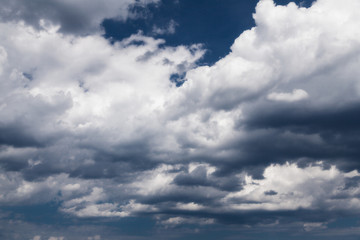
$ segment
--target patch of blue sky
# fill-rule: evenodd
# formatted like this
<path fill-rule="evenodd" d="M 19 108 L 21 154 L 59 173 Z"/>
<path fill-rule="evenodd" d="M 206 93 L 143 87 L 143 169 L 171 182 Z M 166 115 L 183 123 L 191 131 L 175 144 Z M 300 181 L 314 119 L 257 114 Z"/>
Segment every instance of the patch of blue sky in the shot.
<path fill-rule="evenodd" d="M 119 21 L 112 19 L 105 20 L 102 24 L 105 31 L 104 37 L 116 42 L 140 31 L 145 35 L 162 38 L 166 40 L 166 45 L 171 46 L 188 45 L 200 43 L 207 51 L 205 55 L 198 64 L 203 65 L 211 65 L 221 58 L 227 55 L 233 42 L 242 32 L 255 26 L 255 22 L 252 16 L 258 1 L 252 0 L 246 0 L 242 1 L 236 0 L 182 0 L 178 1 L 170 0 L 162 0 L 160 4 L 151 4 L 145 7 L 136 6 L 132 10 L 136 18 L 130 18 L 125 21 Z M 296 0 L 295 3 L 300 6 L 305 7 L 311 6 L 313 0 Z M 285 5 L 291 2 L 288 0 L 275 0 L 276 4 Z"/>

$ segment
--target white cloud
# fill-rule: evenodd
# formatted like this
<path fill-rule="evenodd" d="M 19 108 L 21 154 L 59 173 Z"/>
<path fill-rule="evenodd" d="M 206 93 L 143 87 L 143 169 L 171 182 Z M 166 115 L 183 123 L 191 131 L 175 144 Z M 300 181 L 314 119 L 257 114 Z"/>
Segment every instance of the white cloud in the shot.
<path fill-rule="evenodd" d="M 266 97 L 270 100 L 277 101 L 293 102 L 303 100 L 309 97 L 308 93 L 305 91 L 301 89 L 295 89 L 290 93 L 282 93 L 284 92 L 279 93 L 275 92 L 271 93 Z"/>
<path fill-rule="evenodd" d="M 102 204 L 89 204 L 85 206 L 86 207 L 80 209 L 76 209 L 77 207 L 62 209 L 65 212 L 73 214 L 78 217 L 126 217 L 130 215 L 129 213 L 125 212 L 119 211 L 119 207 L 115 204 L 108 203 L 104 203 Z"/>
<path fill-rule="evenodd" d="M 177 209 L 193 211 L 196 211 L 204 209 L 204 206 L 201 205 L 193 202 L 189 203 L 185 203 L 187 204 L 181 203 L 177 203 L 176 206 Z"/>
<path fill-rule="evenodd" d="M 162 41 L 137 34 L 113 46 L 99 36 L 75 37 L 63 36 L 57 32 L 39 31 L 21 24 L 3 23 L 0 28 L 6 37 L 1 38 L 3 69 L 1 116 L 5 125 L 17 124 L 22 126 L 22 135 L 36 144 L 56 139 L 60 136 L 67 136 L 67 142 L 87 144 L 111 151 L 113 146 L 136 142 L 152 137 L 151 150 L 160 153 L 155 157 L 163 157 L 162 153 L 175 153 L 174 157 L 185 149 L 193 155 L 211 152 L 241 137 L 245 137 L 243 132 L 234 131 L 235 127 L 241 126 L 241 121 L 245 116 L 243 108 L 261 109 L 261 105 L 251 106 L 264 96 L 277 101 L 298 101 L 310 95 L 320 103 L 330 104 L 338 100 L 345 101 L 344 94 L 350 99 L 357 96 L 357 84 L 352 76 L 356 76 L 358 70 L 352 67 L 356 62 L 339 61 L 356 51 L 356 33 L 348 34 L 349 28 L 358 16 L 349 14 L 351 9 L 333 9 L 333 1 L 319 1 L 310 9 L 298 8 L 294 5 L 276 6 L 270 1 L 260 1 L 255 16 L 257 27 L 247 31 L 237 38 L 230 54 L 212 66 L 198 67 L 187 72 L 187 80 L 182 87 L 176 88 L 169 83 L 170 74 L 194 68 L 194 62 L 204 53 L 196 47 L 161 48 Z M 345 26 L 337 22 L 331 30 L 327 27 L 333 20 L 329 15 L 349 16 Z M 338 89 L 331 96 L 322 89 L 324 85 Z M 334 40 L 323 43 L 323 34 Z M 339 74 L 347 67 L 352 74 Z M 340 64 L 329 71 L 323 70 L 336 64 Z M 285 91 L 290 88 L 295 89 L 291 94 Z M 357 4 L 350 1 L 346 5 Z M 140 46 L 132 43 L 145 43 Z"/>
<path fill-rule="evenodd" d="M 173 217 L 169 218 L 160 222 L 161 224 L 166 226 L 167 227 L 173 227 L 182 224 L 196 224 L 205 225 L 214 224 L 215 222 L 215 220 L 210 218 L 192 218 L 176 217 Z"/>
<path fill-rule="evenodd" d="M 345 188 L 345 182 L 359 175 L 355 172 L 350 176 L 334 165 L 328 169 L 313 165 L 301 169 L 295 164 L 281 164 L 286 160 L 302 160 L 303 151 L 287 152 L 272 139 L 280 138 L 297 142 L 290 147 L 297 147 L 299 142 L 319 147 L 326 144 L 325 135 L 317 132 L 292 132 L 286 129 L 249 130 L 249 115 L 254 112 L 263 112 L 270 100 L 293 102 L 292 106 L 310 106 L 319 109 L 328 109 L 358 101 L 360 92 L 359 75 L 359 2 L 355 0 L 340 2 L 336 0 L 318 0 L 310 9 L 299 8 L 295 5 L 277 6 L 271 0 L 263 0 L 258 3 L 255 18 L 257 26 L 243 33 L 235 40 L 230 53 L 212 66 L 195 66 L 204 53 L 200 45 L 171 47 L 164 46 L 164 40 L 143 36 L 141 32 L 113 45 L 98 35 L 78 36 L 63 35 L 56 30 L 57 24 L 64 26 L 59 19 L 44 19 L 42 29 L 33 28 L 26 23 L 0 22 L 0 124 L 1 135 L 0 162 L 3 167 L 0 173 L 0 203 L 15 204 L 48 202 L 58 198 L 62 201 L 61 210 L 82 217 L 124 217 L 139 213 L 154 213 L 159 210 L 226 212 L 257 210 L 269 211 L 324 208 L 357 211 L 360 207 L 358 186 Z M 261 150 L 262 145 L 254 145 L 266 134 L 270 135 L 266 150 L 273 154 L 282 150 L 279 158 L 282 163 L 272 163 L 261 154 L 256 160 L 250 155 Z M 266 166 L 263 179 L 257 179 L 239 171 L 252 164 Z M 171 75 L 186 72 L 186 81 L 179 89 L 170 80 Z M 100 19 L 119 14 L 106 9 L 94 17 L 91 27 L 97 26 Z M 85 11 L 90 13 L 100 3 L 85 4 Z M 168 224 L 186 222 L 182 217 L 165 220 Z M 78 1 L 73 3 L 64 2 L 68 7 L 82 2 Z M 217 208 L 206 205 L 207 201 L 216 204 Z M 329 155 L 321 156 L 325 162 Z M 175 181 L 180 175 L 182 182 Z M 311 152 L 313 158 L 319 156 Z"/>
<path fill-rule="evenodd" d="M 249 176 L 245 176 L 245 183 L 242 190 L 238 192 L 228 194 L 224 199 L 224 204 L 229 203 L 229 210 L 235 209 L 242 210 L 267 210 L 271 211 L 280 210 L 315 209 L 322 208 L 325 206 L 329 209 L 343 209 L 352 208 L 358 211 L 360 208 L 360 201 L 356 200 L 356 195 L 360 188 L 345 189 L 345 182 L 348 175 L 340 171 L 333 166 L 326 171 L 322 166 L 311 166 L 304 168 L 299 168 L 297 165 L 288 163 L 284 165 L 272 165 L 266 168 L 263 175 L 265 179 L 256 180 Z M 347 195 L 347 200 L 350 205 L 343 205 L 344 199 L 335 197 L 342 194 Z M 275 194 L 265 194 L 272 191 Z"/>
<path fill-rule="evenodd" d="M 266 92 L 276 87 L 279 94 L 290 87 L 299 90 L 294 92 L 294 100 L 305 96 L 300 89 L 310 95 L 315 94 L 318 102 L 339 100 L 343 98 L 340 92 L 349 91 L 346 86 L 352 85 L 356 90 L 358 85 L 349 72 L 358 73 L 353 64 L 359 61 L 353 54 L 359 50 L 356 38 L 360 33 L 355 30 L 358 17 L 353 10 L 359 3 L 352 1 L 341 4 L 335 1 L 316 1 L 310 9 L 299 8 L 293 3 L 286 6 L 277 6 L 271 1 L 264 0 L 259 2 L 254 15 L 257 26 L 250 30 L 246 31 L 237 38 L 231 48 L 231 53 L 211 67 L 202 67 L 189 71 L 187 75 L 188 80 L 184 85 L 183 91 L 187 102 L 191 99 L 197 105 L 215 108 L 232 108 L 242 104 L 247 100 L 253 100 L 264 94 L 274 96 Z M 338 90 L 330 96 L 324 88 L 326 86 Z M 359 91 L 346 93 L 349 99 L 353 93 L 358 97 Z M 285 99 L 293 99 L 286 95 Z"/>

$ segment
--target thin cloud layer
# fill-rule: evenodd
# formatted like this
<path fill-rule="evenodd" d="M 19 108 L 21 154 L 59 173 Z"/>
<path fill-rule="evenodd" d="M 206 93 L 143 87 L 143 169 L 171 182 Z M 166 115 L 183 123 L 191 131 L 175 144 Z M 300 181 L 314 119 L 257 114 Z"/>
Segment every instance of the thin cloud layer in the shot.
<path fill-rule="evenodd" d="M 211 66 L 196 66 L 205 51 L 201 45 L 167 47 L 165 40 L 144 36 L 141 32 L 113 44 L 96 34 L 85 36 L 67 35 L 67 25 L 60 20 L 28 13 L 25 6 L 17 18 L 6 19 L 6 14 L 0 26 L 0 93 L 0 202 L 4 207 L 56 202 L 60 212 L 79 218 L 150 216 L 156 219 L 158 224 L 170 228 L 184 224 L 204 225 L 235 223 L 243 225 L 279 224 L 280 219 L 287 218 L 289 222 L 301 222 L 306 230 L 325 229 L 329 219 L 346 214 L 358 214 L 360 209 L 359 194 L 359 96 L 360 31 L 358 27 L 360 20 L 357 10 L 360 4 L 357 0 L 318 0 L 309 8 L 300 8 L 292 3 L 286 6 L 276 6 L 272 0 L 262 0 L 258 3 L 254 17 L 257 26 L 243 33 L 235 40 L 228 55 Z M 89 26 L 97 26 L 102 18 L 116 16 L 103 10 Z M 40 17 L 49 20 L 54 26 L 35 26 Z M 185 82 L 180 86 L 172 80 L 174 76 L 184 76 Z M 124 9 L 133 1 L 121 2 Z M 308 216 L 319 215 L 314 223 Z M 289 212 L 296 213 L 296 218 L 288 217 Z"/>

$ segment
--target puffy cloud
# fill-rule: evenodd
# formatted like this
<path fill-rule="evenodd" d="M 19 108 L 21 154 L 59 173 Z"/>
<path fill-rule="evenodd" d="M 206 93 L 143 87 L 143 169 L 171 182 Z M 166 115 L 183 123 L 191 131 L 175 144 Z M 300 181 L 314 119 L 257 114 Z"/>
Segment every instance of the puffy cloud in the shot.
<path fill-rule="evenodd" d="M 210 159 L 220 152 L 226 154 L 232 164 L 220 164 L 225 172 L 248 165 L 258 165 L 291 160 L 297 161 L 305 158 L 319 160 L 327 159 L 349 170 L 356 165 L 357 151 L 351 143 L 357 136 L 343 129 L 347 127 L 357 129 L 355 122 L 359 100 L 358 82 L 355 76 L 359 74 L 356 66 L 359 62 L 358 54 L 359 46 L 355 31 L 358 18 L 352 10 L 357 3 L 349 1 L 345 4 L 319 0 L 310 8 L 300 8 L 292 3 L 287 6 L 277 6 L 271 1 L 260 1 L 254 15 L 257 26 L 243 33 L 234 42 L 231 53 L 212 66 L 199 67 L 188 72 L 186 78 L 188 79 L 181 88 L 175 106 L 183 111 L 177 122 L 187 121 L 193 124 L 186 124 L 177 131 L 189 136 L 195 132 L 191 127 L 198 125 L 196 136 L 205 136 L 208 141 L 212 141 L 217 148 L 211 147 L 206 150 Z M 207 146 L 198 141 L 189 142 L 187 137 L 187 142 L 194 152 L 204 157 L 203 149 L 196 146 Z M 352 148 L 353 156 L 347 155 L 347 161 L 340 161 L 346 154 L 343 150 L 348 147 Z M 222 125 L 214 119 L 216 114 L 223 113 L 221 119 L 226 124 Z M 213 129 L 217 129 L 225 135 L 210 134 Z M 337 142 L 335 135 L 343 139 Z M 214 125 L 209 128 L 210 121 Z M 335 21 L 332 15 L 337 16 Z M 216 153 L 211 151 L 216 148 Z"/>
<path fill-rule="evenodd" d="M 168 95 L 177 90 L 176 85 L 169 81 L 170 75 L 188 69 L 202 56 L 203 51 L 198 46 L 160 47 L 163 41 L 140 35 L 134 35 L 123 41 L 112 45 L 100 36 L 71 37 L 45 31 L 38 31 L 22 24 L 1 24 L 2 30 L 14 38 L 2 38 L 1 43 L 6 48 L 7 56 L 1 83 L 2 98 L 1 115 L 1 141 L 7 153 L 3 161 L 9 165 L 13 163 L 6 159 L 15 158 L 21 154 L 29 159 L 21 158 L 18 168 L 27 166 L 29 162 L 42 163 L 33 166 L 31 172 L 47 164 L 56 172 L 66 170 L 61 168 L 86 163 L 83 168 L 72 167 L 74 175 L 87 176 L 100 163 L 91 159 L 108 155 L 109 160 L 102 163 L 115 160 L 110 158 L 126 159 L 131 158 L 157 157 L 162 160 L 161 153 L 165 140 L 163 134 L 167 133 L 160 130 L 165 119 L 162 113 Z M 97 147 L 108 153 L 100 154 Z"/>
<path fill-rule="evenodd" d="M 263 175 L 265 179 L 255 180 L 248 176 L 245 177 L 245 183 L 241 191 L 227 195 L 224 199 L 233 202 L 231 208 L 242 210 L 258 209 L 271 210 L 293 210 L 301 208 L 308 209 L 325 208 L 329 209 L 348 208 L 358 209 L 360 205 L 357 199 L 358 189 L 354 188 L 348 189 L 345 187 L 347 179 L 352 179 L 360 176 L 357 171 L 346 173 L 341 172 L 333 166 L 329 169 L 322 169 L 322 166 L 311 166 L 304 168 L 300 168 L 294 164 L 288 164 L 284 165 L 272 165 L 266 168 Z M 350 205 L 343 205 L 343 198 L 338 198 L 337 195 L 347 195 L 346 201 Z"/>
<path fill-rule="evenodd" d="M 1 189 L 0 202 L 6 205 L 57 201 L 62 212 L 81 217 L 124 217 L 138 215 L 150 215 L 158 217 L 160 224 L 174 225 L 199 222 L 204 225 L 219 222 L 235 222 L 245 224 L 264 224 L 269 218 L 274 224 L 284 212 L 305 210 L 323 214 L 336 212 L 359 213 L 358 159 L 359 107 L 359 28 L 358 1 L 319 0 L 310 8 L 300 8 L 292 3 L 286 6 L 277 6 L 270 0 L 261 0 L 254 15 L 257 26 L 241 34 L 235 41 L 229 54 L 212 66 L 195 66 L 204 53 L 200 45 L 167 47 L 164 40 L 136 34 L 113 45 L 98 35 L 81 36 L 65 35 L 61 32 L 78 32 L 60 21 L 61 29 L 45 24 L 41 29 L 28 26 L 39 20 L 36 11 L 25 22 L 4 22 L 0 24 L 0 70 L 0 143 Z M 314 224 L 299 212 L 305 231 L 323 227 L 321 219 Z M 184 76 L 185 82 L 180 87 L 171 81 L 173 75 Z M 60 18 L 50 18 L 51 23 L 57 25 Z M 26 17 L 20 12 L 16 19 Z M 104 17 L 102 12 L 94 21 Z M 247 218 L 239 218 L 244 213 Z"/>
<path fill-rule="evenodd" d="M 217 177 L 213 167 L 187 165 L 175 168 L 171 165 L 165 166 L 139 174 L 138 178 L 128 183 L 117 183 L 115 179 L 80 180 L 63 175 L 48 178 L 35 183 L 13 178 L 13 174 L 1 175 L 2 182 L 0 200 L 3 205 L 36 204 L 57 200 L 61 204 L 60 211 L 79 217 L 125 217 L 146 214 L 152 214 L 161 218 L 160 223 L 167 225 L 194 223 L 194 217 L 204 218 L 204 224 L 226 221 L 238 222 L 230 216 L 238 214 L 249 214 L 249 220 L 258 223 L 275 217 L 267 214 L 288 211 L 294 211 L 305 210 L 322 212 L 323 217 L 338 212 L 358 213 L 360 209 L 360 203 L 358 199 L 360 188 L 358 181 L 360 174 L 356 171 L 345 173 L 333 166 L 328 169 L 324 168 L 323 163 L 302 168 L 292 163 L 287 163 L 283 165 L 271 165 L 264 170 L 263 179 L 255 179 L 250 175 L 244 172 L 235 175 L 230 181 L 242 187 L 236 188 L 223 188 L 217 181 L 225 181 L 226 177 Z M 199 171 L 199 167 L 206 167 L 208 176 L 205 184 L 179 184 L 176 179 L 180 176 L 186 174 L 186 170 L 193 174 Z M 251 216 L 254 211 L 257 211 L 257 215 Z M 303 217 L 304 222 L 307 217 Z"/>

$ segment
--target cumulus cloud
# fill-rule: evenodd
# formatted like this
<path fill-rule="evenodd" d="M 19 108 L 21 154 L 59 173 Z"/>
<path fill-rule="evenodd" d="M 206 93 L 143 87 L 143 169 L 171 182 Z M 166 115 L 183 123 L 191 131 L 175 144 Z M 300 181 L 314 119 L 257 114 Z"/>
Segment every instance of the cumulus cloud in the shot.
<path fill-rule="evenodd" d="M 242 190 L 235 193 L 231 193 L 224 198 L 227 201 L 233 201 L 232 207 L 239 209 L 243 209 L 286 210 L 284 209 L 293 210 L 301 208 L 319 208 L 328 207 L 328 209 L 343 208 L 359 208 L 359 203 L 356 196 L 358 190 L 352 189 L 345 189 L 345 182 L 349 179 L 355 178 L 359 176 L 359 172 L 343 173 L 333 166 L 329 169 L 325 170 L 320 166 L 312 166 L 304 168 L 300 168 L 294 164 L 286 164 L 284 165 L 272 165 L 266 168 L 263 175 L 265 179 L 255 180 L 248 176 L 245 177 L 245 183 Z M 335 197 L 339 194 L 349 195 L 346 201 L 353 207 L 343 205 L 343 199 Z M 265 194 L 271 192 L 274 194 Z"/>
<path fill-rule="evenodd" d="M 260 224 L 269 219 L 276 223 L 277 217 L 287 211 L 306 211 L 321 212 L 326 217 L 326 212 L 359 213 L 359 148 L 359 64 L 360 40 L 358 1 L 317 0 L 311 8 L 300 8 L 292 3 L 286 6 L 276 6 L 272 0 L 263 0 L 258 3 L 254 16 L 257 26 L 243 33 L 235 40 L 228 55 L 211 66 L 197 66 L 196 62 L 204 55 L 201 45 L 168 47 L 164 40 L 137 34 L 113 44 L 98 35 L 79 36 L 62 34 L 78 29 L 67 29 L 61 18 L 66 12 L 54 18 L 41 15 L 35 11 L 28 16 L 22 10 L 15 18 L 5 14 L 0 25 L 0 94 L 0 191 L 0 202 L 5 205 L 45 203 L 57 199 L 61 212 L 80 217 L 122 217 L 144 215 L 156 216 L 159 223 L 164 225 L 225 223 Z M 299 213 L 305 231 L 323 227 L 322 221 L 312 223 Z M 99 19 L 119 13 L 105 10 L 88 26 L 97 26 Z M 185 82 L 180 87 L 170 80 L 174 74 L 184 75 Z M 51 21 L 40 28 L 36 28 L 39 18 Z M 9 15 L 20 1 L 16 1 L 8 7 Z M 58 8 L 61 3 L 50 2 L 48 9 Z M 121 1 L 121 7 L 127 8 L 130 3 Z M 25 22 L 7 21 L 25 18 Z M 92 3 L 85 6 L 93 9 Z"/>

